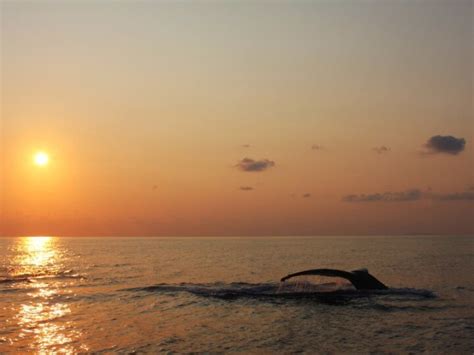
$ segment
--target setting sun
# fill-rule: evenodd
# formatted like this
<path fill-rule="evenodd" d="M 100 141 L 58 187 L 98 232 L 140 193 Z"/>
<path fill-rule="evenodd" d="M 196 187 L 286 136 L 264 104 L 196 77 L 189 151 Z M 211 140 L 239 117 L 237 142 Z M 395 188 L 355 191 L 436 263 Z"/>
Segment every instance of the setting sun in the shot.
<path fill-rule="evenodd" d="M 39 166 L 44 166 L 48 164 L 49 160 L 49 156 L 44 152 L 37 152 L 34 156 L 34 163 Z"/>

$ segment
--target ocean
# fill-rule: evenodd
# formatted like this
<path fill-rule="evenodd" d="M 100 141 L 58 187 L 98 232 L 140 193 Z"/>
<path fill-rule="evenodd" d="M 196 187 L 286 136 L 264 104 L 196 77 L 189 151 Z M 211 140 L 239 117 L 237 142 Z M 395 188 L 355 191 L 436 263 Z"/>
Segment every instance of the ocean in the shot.
<path fill-rule="evenodd" d="M 432 353 L 472 354 L 474 350 L 474 238 L 464 236 L 387 236 L 359 237 L 328 236 L 324 237 L 274 237 L 100 238 L 34 237 L 0 238 L 0 352 L 65 353 L 106 352 L 139 353 L 239 352 L 250 353 Z M 313 268 L 333 268 L 347 270 L 365 268 L 391 289 L 364 293 L 353 290 L 344 282 L 314 277 L 299 277 L 280 284 L 280 278 L 288 273 Z"/>

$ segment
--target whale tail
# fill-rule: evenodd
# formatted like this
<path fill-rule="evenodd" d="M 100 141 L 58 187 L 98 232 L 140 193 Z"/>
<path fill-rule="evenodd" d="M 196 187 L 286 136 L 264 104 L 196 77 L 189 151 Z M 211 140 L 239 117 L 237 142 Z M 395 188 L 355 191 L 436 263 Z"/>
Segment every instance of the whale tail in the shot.
<path fill-rule="evenodd" d="M 377 290 L 388 289 L 388 287 L 373 276 L 369 273 L 367 269 L 361 269 L 355 270 L 350 272 L 341 270 L 333 269 L 312 269 L 290 274 L 282 278 L 281 281 L 283 282 L 293 277 L 305 275 L 314 275 L 330 277 L 338 277 L 346 279 L 351 282 L 354 287 L 359 290 Z"/>

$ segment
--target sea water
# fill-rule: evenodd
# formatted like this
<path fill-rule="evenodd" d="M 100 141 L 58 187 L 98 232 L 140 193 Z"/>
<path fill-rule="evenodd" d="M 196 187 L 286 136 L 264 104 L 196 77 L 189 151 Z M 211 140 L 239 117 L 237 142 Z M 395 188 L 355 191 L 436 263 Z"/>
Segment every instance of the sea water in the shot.
<path fill-rule="evenodd" d="M 338 353 L 387 352 L 473 353 L 474 349 L 474 237 L 454 236 L 315 237 L 111 238 L 24 237 L 18 238 L 0 238 L 0 352 L 74 353 L 85 352 L 247 352 L 253 353 L 332 352 Z M 286 274 L 312 268 L 333 268 L 351 270 L 363 267 L 392 289 L 386 291 L 360 292 L 346 288 L 331 290 L 332 284 L 317 285 L 314 280 L 278 282 Z"/>

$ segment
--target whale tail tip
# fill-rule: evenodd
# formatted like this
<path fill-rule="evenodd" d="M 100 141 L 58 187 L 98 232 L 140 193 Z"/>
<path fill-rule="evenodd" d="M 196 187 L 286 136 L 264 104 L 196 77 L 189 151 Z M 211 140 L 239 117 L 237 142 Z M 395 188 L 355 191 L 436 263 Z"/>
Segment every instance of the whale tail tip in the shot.
<path fill-rule="evenodd" d="M 369 273 L 368 269 L 366 268 L 361 268 L 359 269 L 353 270 L 353 272 L 360 272 Z"/>

